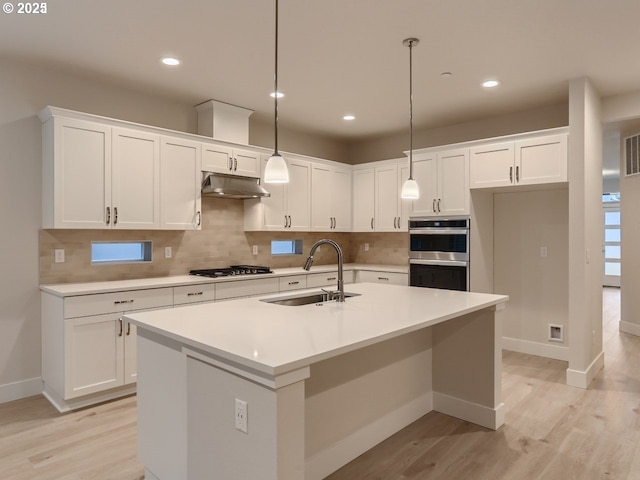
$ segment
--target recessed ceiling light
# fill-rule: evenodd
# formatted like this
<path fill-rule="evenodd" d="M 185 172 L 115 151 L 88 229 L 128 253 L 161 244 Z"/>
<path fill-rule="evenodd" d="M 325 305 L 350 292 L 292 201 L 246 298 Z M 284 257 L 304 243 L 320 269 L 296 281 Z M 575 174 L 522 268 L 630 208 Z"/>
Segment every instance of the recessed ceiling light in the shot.
<path fill-rule="evenodd" d="M 277 93 L 277 98 L 281 98 L 285 96 L 284 93 L 281 92 L 271 92 L 270 95 L 273 98 L 275 98 Z"/>
<path fill-rule="evenodd" d="M 482 86 L 486 88 L 492 88 L 497 87 L 500 83 L 500 81 L 496 80 L 488 80 L 484 82 L 483 82 Z"/>
<path fill-rule="evenodd" d="M 343 118 L 344 120 L 349 121 L 355 120 L 355 116 L 353 115 L 347 114 L 349 115 L 344 115 Z"/>
<path fill-rule="evenodd" d="M 179 59 L 171 57 L 164 57 L 160 60 L 164 65 L 171 66 L 177 66 L 181 64 L 181 62 Z"/>

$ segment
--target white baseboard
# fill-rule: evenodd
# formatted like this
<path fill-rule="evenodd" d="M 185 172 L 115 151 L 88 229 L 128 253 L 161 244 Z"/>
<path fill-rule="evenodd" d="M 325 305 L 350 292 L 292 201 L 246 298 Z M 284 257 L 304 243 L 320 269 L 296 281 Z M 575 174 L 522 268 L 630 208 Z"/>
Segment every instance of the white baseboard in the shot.
<path fill-rule="evenodd" d="M 640 337 L 640 325 L 638 324 L 623 321 L 619 321 L 619 331 L 622 332 L 635 335 Z"/>
<path fill-rule="evenodd" d="M 504 424 L 504 404 L 502 403 L 495 408 L 493 408 L 470 402 L 433 391 L 433 410 L 447 415 L 462 419 L 481 426 L 495 430 Z"/>
<path fill-rule="evenodd" d="M 305 464 L 305 480 L 321 480 L 403 428 L 409 425 L 432 410 L 432 397 L 430 393 L 419 397 L 358 430 L 336 443 L 306 459 Z"/>
<path fill-rule="evenodd" d="M 529 341 L 507 337 L 502 337 L 502 347 L 503 349 L 520 353 L 539 356 L 559 360 L 568 361 L 569 357 L 569 351 L 568 347 L 561 346 Z"/>
<path fill-rule="evenodd" d="M 585 389 L 586 390 L 597 374 L 604 366 L 604 352 L 601 352 L 593 361 L 585 371 L 581 371 L 568 368 L 566 371 L 566 377 L 567 385 Z"/>
<path fill-rule="evenodd" d="M 2 385 L 0 385 L 0 403 L 4 403 L 36 395 L 41 394 L 43 390 L 43 386 L 42 379 L 39 377 L 29 379 Z"/>
<path fill-rule="evenodd" d="M 45 384 L 42 393 L 57 410 L 61 413 L 67 412 L 99 403 L 136 393 L 136 383 L 101 392 L 72 399 L 65 400 L 58 395 Z"/>

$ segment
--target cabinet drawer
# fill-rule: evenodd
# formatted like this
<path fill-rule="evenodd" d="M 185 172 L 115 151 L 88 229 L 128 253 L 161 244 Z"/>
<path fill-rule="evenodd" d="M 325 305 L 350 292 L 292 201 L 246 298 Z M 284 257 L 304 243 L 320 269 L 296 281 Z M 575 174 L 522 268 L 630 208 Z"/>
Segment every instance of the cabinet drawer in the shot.
<path fill-rule="evenodd" d="M 405 273 L 374 271 L 358 271 L 358 282 L 384 283 L 398 285 L 408 285 L 408 274 Z"/>
<path fill-rule="evenodd" d="M 302 289 L 307 287 L 307 275 L 303 274 L 299 275 L 295 275 L 282 277 L 279 278 L 279 291 L 286 291 L 291 290 Z"/>
<path fill-rule="evenodd" d="M 337 271 L 332 272 L 307 274 L 307 288 L 321 287 L 328 286 L 333 286 L 337 285 L 337 280 L 338 276 Z M 349 270 L 343 272 L 343 278 L 344 284 L 348 284 L 353 283 L 353 271 Z"/>
<path fill-rule="evenodd" d="M 239 297 L 243 297 L 271 293 L 275 293 L 279 291 L 279 285 L 278 278 L 262 278 L 258 279 L 244 280 L 222 282 L 216 284 L 216 300 Z"/>
<path fill-rule="evenodd" d="M 167 306 L 169 307 L 173 305 L 173 288 L 161 288 L 157 289 L 150 289 L 77 296 L 68 297 L 64 299 L 64 318 L 72 318 L 84 316 L 130 311 Z"/>
<path fill-rule="evenodd" d="M 174 305 L 177 305 L 193 303 L 215 301 L 215 284 L 211 283 L 212 284 L 203 284 L 184 286 L 174 287 L 173 297 L 174 299 Z"/>

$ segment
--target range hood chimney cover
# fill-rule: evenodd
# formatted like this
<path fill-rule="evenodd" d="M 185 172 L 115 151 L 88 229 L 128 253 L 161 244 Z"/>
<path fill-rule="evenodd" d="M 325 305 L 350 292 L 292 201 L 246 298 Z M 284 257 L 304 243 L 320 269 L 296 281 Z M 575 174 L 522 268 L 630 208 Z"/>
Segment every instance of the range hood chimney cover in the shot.
<path fill-rule="evenodd" d="M 259 178 L 245 177 L 209 172 L 203 172 L 202 193 L 203 196 L 213 196 L 221 198 L 238 199 L 246 199 L 253 198 L 270 197 L 270 193 L 261 186 Z"/>

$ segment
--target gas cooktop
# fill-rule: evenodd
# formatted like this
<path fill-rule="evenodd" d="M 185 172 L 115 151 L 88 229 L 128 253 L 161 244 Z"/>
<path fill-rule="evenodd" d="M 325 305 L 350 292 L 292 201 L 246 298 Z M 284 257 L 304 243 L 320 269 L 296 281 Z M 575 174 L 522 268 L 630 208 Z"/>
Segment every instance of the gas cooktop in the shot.
<path fill-rule="evenodd" d="M 195 270 L 191 270 L 188 274 L 215 278 L 220 277 L 242 275 L 264 274 L 273 273 L 270 267 L 265 266 L 245 265 L 232 265 L 232 266 L 224 268 L 203 269 Z"/>

